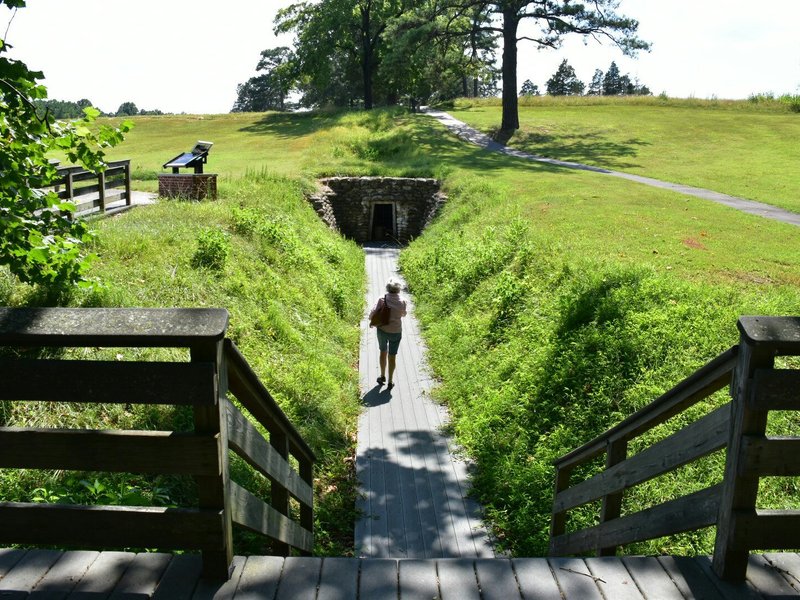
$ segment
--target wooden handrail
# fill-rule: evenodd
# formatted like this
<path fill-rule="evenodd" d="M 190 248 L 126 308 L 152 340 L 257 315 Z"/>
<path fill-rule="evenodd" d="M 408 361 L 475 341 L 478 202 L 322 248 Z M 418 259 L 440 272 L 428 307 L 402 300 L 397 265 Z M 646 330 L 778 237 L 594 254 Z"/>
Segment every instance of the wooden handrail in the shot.
<path fill-rule="evenodd" d="M 222 309 L 26 309 L 0 308 L 0 347 L 169 347 L 190 349 L 191 362 L 104 361 L 0 358 L 0 401 L 25 401 L 185 405 L 194 410 L 194 432 L 136 431 L 0 427 L 0 468 L 49 469 L 189 475 L 196 480 L 199 502 L 198 508 L 175 508 L 104 506 L 71 506 L 0 502 L 0 542 L 103 547 L 136 546 L 202 550 L 205 576 L 224 579 L 228 574 L 233 556 L 231 523 L 237 523 L 274 539 L 274 550 L 286 554 L 292 547 L 307 555 L 313 550 L 313 453 L 233 344 L 224 338 L 229 314 Z M 227 449 L 232 450 L 270 481 L 271 497 L 269 504 L 230 480 Z M 228 390 L 269 432 L 269 442 L 227 397 Z M 289 509 L 290 496 L 300 502 L 300 522 L 293 520 Z M 298 468 L 288 461 L 289 453 L 298 460 Z"/>
<path fill-rule="evenodd" d="M 58 177 L 51 186 L 61 200 L 68 200 L 76 204 L 74 215 L 83 216 L 95 213 L 103 213 L 109 208 L 117 208 L 122 200 L 122 206 L 131 206 L 132 202 L 130 166 L 130 160 L 109 161 L 105 170 L 97 172 L 88 171 L 79 166 L 57 167 Z M 122 190 L 108 193 L 121 187 Z"/>
<path fill-rule="evenodd" d="M 613 554 L 619 546 L 714 525 L 718 528 L 714 554 L 714 571 L 727 580 L 744 580 L 749 549 L 763 548 L 794 549 L 800 528 L 800 511 L 761 511 L 755 506 L 759 480 L 761 476 L 800 475 L 800 438 L 771 438 L 764 436 L 769 410 L 800 410 L 796 389 L 800 382 L 800 370 L 773 368 L 775 355 L 800 355 L 800 317 L 743 317 L 739 320 L 740 342 L 644 408 L 586 444 L 554 461 L 556 480 L 551 526 L 550 554 L 578 554 L 595 549 L 600 555 Z M 620 514 L 624 491 L 722 449 L 726 449 L 726 469 L 721 483 L 683 497 L 625 515 Z M 699 402 L 729 384 L 732 401 L 633 456 L 626 455 L 629 441 Z M 599 499 L 603 502 L 598 525 L 567 532 L 568 511 Z M 582 481 L 571 482 L 576 469 L 606 452 L 606 469 Z"/>

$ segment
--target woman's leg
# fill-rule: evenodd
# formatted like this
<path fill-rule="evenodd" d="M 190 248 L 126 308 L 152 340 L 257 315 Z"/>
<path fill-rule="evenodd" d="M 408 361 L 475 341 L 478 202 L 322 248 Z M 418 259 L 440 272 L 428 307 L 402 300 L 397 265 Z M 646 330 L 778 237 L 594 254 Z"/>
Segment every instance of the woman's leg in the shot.
<path fill-rule="evenodd" d="M 380 379 L 385 379 L 386 368 L 387 364 L 387 351 L 381 351 L 379 355 L 379 361 L 381 376 L 380 374 Z M 389 360 L 390 367 L 389 374 L 389 380 L 391 381 L 394 368 L 394 357 L 390 357 Z"/>
<path fill-rule="evenodd" d="M 396 355 L 391 353 L 388 357 L 388 382 L 389 386 L 393 386 L 393 376 L 395 371 L 396 363 Z"/>

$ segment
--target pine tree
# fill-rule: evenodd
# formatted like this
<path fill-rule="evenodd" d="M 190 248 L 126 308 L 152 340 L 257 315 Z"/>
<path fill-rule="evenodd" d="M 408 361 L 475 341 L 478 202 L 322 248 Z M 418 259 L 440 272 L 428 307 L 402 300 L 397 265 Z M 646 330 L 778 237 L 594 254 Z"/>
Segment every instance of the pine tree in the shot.
<path fill-rule="evenodd" d="M 528 79 L 523 82 L 522 87 L 520 93 L 521 96 L 539 96 L 540 92 L 538 86 L 538 85 L 532 83 L 530 79 Z"/>
<path fill-rule="evenodd" d="M 598 96 L 603 94 L 603 73 L 600 69 L 596 69 L 590 83 L 587 91 L 587 95 L 591 95 Z"/>
<path fill-rule="evenodd" d="M 624 91 L 621 86 L 621 78 L 619 68 L 613 60 L 603 79 L 603 95 L 620 95 L 624 93 Z"/>
<path fill-rule="evenodd" d="M 566 95 L 578 95 L 582 94 L 585 86 L 577 77 L 573 67 L 569 65 L 565 58 L 561 63 L 556 72 L 546 83 L 547 91 L 549 95 L 559 96 Z"/>

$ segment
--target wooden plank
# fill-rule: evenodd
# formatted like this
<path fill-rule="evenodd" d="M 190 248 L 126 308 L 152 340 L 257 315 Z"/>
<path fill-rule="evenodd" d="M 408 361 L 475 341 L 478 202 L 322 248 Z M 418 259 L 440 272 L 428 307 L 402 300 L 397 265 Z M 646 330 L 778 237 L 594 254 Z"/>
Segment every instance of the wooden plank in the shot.
<path fill-rule="evenodd" d="M 93 346 L 108 347 L 189 347 L 204 340 L 221 340 L 224 336 L 228 321 L 228 312 L 223 309 L 180 308 L 176 309 L 116 308 L 14 308 L 0 307 L 0 346 L 43 346 L 66 347 Z"/>
<path fill-rule="evenodd" d="M 730 408 L 726 405 L 622 462 L 560 493 L 554 500 L 553 511 L 558 512 L 573 508 L 649 480 L 724 447 L 728 441 L 730 422 Z"/>
<path fill-rule="evenodd" d="M 0 551 L 0 578 L 4 577 L 24 556 L 27 550 L 3 548 Z"/>
<path fill-rule="evenodd" d="M 658 556 L 658 560 L 685 598 L 702 598 L 706 600 L 726 600 L 711 580 L 708 574 L 701 569 L 695 558 L 682 556 Z"/>
<path fill-rule="evenodd" d="M 29 600 L 62 600 L 74 589 L 78 582 L 101 554 L 96 551 L 70 551 L 62 553 L 58 560 L 37 584 L 29 596 Z"/>
<path fill-rule="evenodd" d="M 281 577 L 275 600 L 315 600 L 322 567 L 322 559 L 306 557 L 286 557 Z"/>
<path fill-rule="evenodd" d="M 231 574 L 229 578 L 201 578 L 198 582 L 197 586 L 191 600 L 232 600 L 238 587 L 246 562 L 246 558 L 241 556 L 236 556 L 232 558 L 231 567 Z"/>
<path fill-rule="evenodd" d="M 391 559 L 372 559 L 361 561 L 361 574 L 359 584 L 359 598 L 374 600 L 397 600 L 399 595 L 398 588 L 398 567 L 397 560 Z"/>
<path fill-rule="evenodd" d="M 276 556 L 249 556 L 244 564 L 236 593 L 236 598 L 255 600 L 260 600 L 266 598 L 273 599 L 278 588 L 284 564 L 284 558 Z"/>
<path fill-rule="evenodd" d="M 763 600 L 763 597 L 759 594 L 746 582 L 729 582 L 721 579 L 713 572 L 711 558 L 706 556 L 700 556 L 695 559 L 698 566 L 709 578 L 722 595 L 725 600 Z"/>
<path fill-rule="evenodd" d="M 764 560 L 774 569 L 778 571 L 794 589 L 800 591 L 800 556 L 796 553 L 767 553 L 763 555 Z"/>
<path fill-rule="evenodd" d="M 172 404 L 179 405 L 208 404 L 213 405 L 216 401 L 214 390 L 214 365 L 207 363 L 128 362 L 100 361 L 44 360 L 22 359 L 18 360 L 0 360 L 0 400 L 20 400 L 132 404 Z"/>
<path fill-rule="evenodd" d="M 183 554 L 173 556 L 153 595 L 153 600 L 190 600 L 201 575 L 202 567 L 202 560 L 199 554 Z"/>
<path fill-rule="evenodd" d="M 132 561 L 110 595 L 110 600 L 143 600 L 151 598 L 161 578 L 168 566 L 172 555 L 163 553 L 138 553 Z"/>
<path fill-rule="evenodd" d="M 435 561 L 410 559 L 399 561 L 399 600 L 430 600 L 438 597 L 439 593 Z"/>
<path fill-rule="evenodd" d="M 520 600 L 521 597 L 511 561 L 507 559 L 478 559 L 474 562 L 479 587 L 482 594 L 482 600 Z"/>
<path fill-rule="evenodd" d="M 565 598 L 569 599 L 590 600 L 603 600 L 603 597 L 593 576 L 583 560 L 575 558 L 550 558 L 548 561 L 555 578 Z"/>
<path fill-rule="evenodd" d="M 798 391 L 800 387 L 800 371 L 784 369 L 758 369 L 754 375 L 754 393 L 749 399 L 749 405 L 754 410 L 800 410 L 800 395 Z"/>
<path fill-rule="evenodd" d="M 123 575 L 128 566 L 135 557 L 133 553 L 119 552 L 103 552 L 92 564 L 67 598 L 67 600 L 95 600 L 99 598 L 106 598 L 111 592 Z"/>
<path fill-rule="evenodd" d="M 546 559 L 542 558 L 519 558 L 511 560 L 522 597 L 526 600 L 561 600 L 562 597 Z"/>
<path fill-rule="evenodd" d="M 220 545 L 221 511 L 151 507 L 52 505 L 28 503 L 0 502 L 0 543 L 71 545 L 91 547 L 130 547 L 195 549 L 207 545 Z"/>
<path fill-rule="evenodd" d="M 769 561 L 762 556 L 752 555 L 749 558 L 747 570 L 747 580 L 762 596 L 771 598 L 776 597 L 781 598 L 796 597 L 799 593 L 797 588 L 792 586 L 775 566 Z"/>
<path fill-rule="evenodd" d="M 622 490 L 617 492 L 603 496 L 600 514 L 600 522 L 603 523 L 620 517 L 624 493 Z M 623 462 L 627 459 L 627 440 L 618 440 L 609 443 L 606 454 L 606 462 L 605 466 L 607 470 Z M 597 549 L 600 556 L 615 556 L 617 547 L 611 546 Z"/>
<path fill-rule="evenodd" d="M 313 535 L 300 527 L 300 525 L 280 513 L 251 493 L 234 482 L 230 482 L 231 498 L 231 516 L 234 522 L 255 531 L 273 538 L 297 548 L 309 551 L 313 548 Z"/>
<path fill-rule="evenodd" d="M 326 558 L 323 561 L 318 590 L 317 600 L 351 600 L 357 598 L 359 573 L 361 560 L 352 558 Z"/>
<path fill-rule="evenodd" d="M 50 569 L 61 556 L 61 552 L 56 550 L 39 550 L 26 554 L 0 581 L 0 597 L 4 600 L 22 600 L 26 599 L 37 583 Z"/>
<path fill-rule="evenodd" d="M 742 443 L 742 457 L 739 467 L 739 474 L 749 476 L 800 476 L 800 439 L 794 438 L 769 438 L 749 436 L 744 436 Z"/>
<path fill-rule="evenodd" d="M 740 550 L 761 549 L 765 548 L 774 549 L 793 549 L 798 547 L 798 539 L 800 539 L 800 510 L 772 510 L 760 509 L 753 511 L 744 511 L 735 514 L 735 521 L 732 527 L 732 544 L 735 549 Z"/>
<path fill-rule="evenodd" d="M 607 444 L 610 440 L 629 440 L 652 428 L 719 390 L 729 385 L 739 350 L 738 346 L 733 346 L 648 405 L 630 416 L 593 440 L 554 461 L 554 465 L 561 468 L 582 463 L 604 452 Z"/>
<path fill-rule="evenodd" d="M 661 600 L 684 600 L 684 596 L 655 557 L 623 556 L 621 560 L 646 598 L 657 598 Z"/>
<path fill-rule="evenodd" d="M 251 466 L 272 480 L 277 481 L 288 490 L 290 494 L 306 505 L 313 505 L 313 490 L 290 465 L 263 437 L 260 433 L 232 403 L 226 402 L 229 442 L 230 446 Z"/>
<path fill-rule="evenodd" d="M 475 568 L 473 559 L 441 559 L 436 561 L 442 600 L 481 600 Z"/>
<path fill-rule="evenodd" d="M 581 553 L 602 546 L 618 546 L 630 543 L 697 529 L 715 524 L 719 502 L 719 495 L 722 483 L 687 496 L 660 504 L 651 508 L 598 525 L 551 539 L 550 554 L 556 556 Z"/>
<path fill-rule="evenodd" d="M 4 450 L 0 456 L 0 468 L 49 469 L 165 474 L 219 474 L 219 468 L 216 438 L 169 432 L 131 431 L 105 431 L 48 429 L 0 428 L 0 446 Z"/>
<path fill-rule="evenodd" d="M 589 571 L 593 577 L 599 589 L 606 599 L 621 600 L 645 600 L 635 581 L 628 570 L 619 558 L 607 556 L 608 557 L 585 558 L 584 561 Z"/>

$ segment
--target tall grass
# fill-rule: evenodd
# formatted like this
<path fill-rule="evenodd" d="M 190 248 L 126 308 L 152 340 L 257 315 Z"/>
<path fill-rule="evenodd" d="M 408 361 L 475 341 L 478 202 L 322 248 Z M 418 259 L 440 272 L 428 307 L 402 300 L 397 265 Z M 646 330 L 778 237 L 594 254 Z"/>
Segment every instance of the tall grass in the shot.
<path fill-rule="evenodd" d="M 740 314 L 792 314 L 800 304 L 800 292 L 794 285 L 756 287 L 731 281 L 711 285 L 703 274 L 694 281 L 645 263 L 636 265 L 607 254 L 589 254 L 563 240 L 560 229 L 534 217 L 494 221 L 493 214 L 517 215 L 524 202 L 491 183 L 467 177 L 454 187 L 443 217 L 401 255 L 402 269 L 416 297 L 433 368 L 442 381 L 435 394 L 452 409 L 454 432 L 467 451 L 477 459 L 476 489 L 501 544 L 520 557 L 546 554 L 554 474 L 551 462 L 639 409 L 737 341 L 736 320 Z M 670 478 L 662 478 L 627 495 L 626 505 L 641 507 L 716 483 L 721 476 L 721 456 L 717 455 Z M 690 554 L 710 552 L 713 535 L 707 530 L 628 548 L 633 552 Z M 784 487 L 768 484 L 762 492 L 768 502 L 786 504 Z M 727 401 L 724 394 L 718 394 L 705 405 L 715 406 Z M 668 425 L 659 435 L 685 424 L 685 420 Z M 593 516 L 585 514 L 576 521 L 591 524 Z M 796 417 L 780 426 L 800 425 Z"/>

